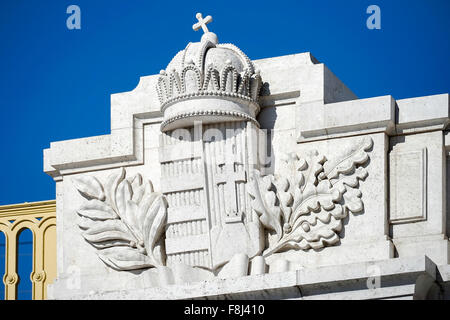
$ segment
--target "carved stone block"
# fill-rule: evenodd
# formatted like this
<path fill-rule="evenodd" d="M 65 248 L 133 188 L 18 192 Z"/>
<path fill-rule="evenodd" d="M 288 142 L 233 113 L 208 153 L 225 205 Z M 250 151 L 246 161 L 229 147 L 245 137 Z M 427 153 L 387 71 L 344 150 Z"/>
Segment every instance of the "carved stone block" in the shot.
<path fill-rule="evenodd" d="M 413 151 L 391 152 L 390 157 L 390 223 L 402 223 L 426 220 L 427 208 L 427 148 L 422 148 L 424 149 Z"/>

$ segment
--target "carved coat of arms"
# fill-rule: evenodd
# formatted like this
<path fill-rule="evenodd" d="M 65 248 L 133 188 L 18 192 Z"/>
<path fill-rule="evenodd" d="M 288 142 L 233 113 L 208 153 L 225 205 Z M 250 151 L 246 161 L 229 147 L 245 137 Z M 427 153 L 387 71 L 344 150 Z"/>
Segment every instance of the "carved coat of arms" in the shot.
<path fill-rule="evenodd" d="M 128 270 L 162 266 L 172 267 L 181 264 L 217 272 L 239 254 L 250 260 L 289 250 L 313 250 L 338 243 L 343 220 L 349 212 L 356 213 L 363 211 L 362 195 L 358 188 L 360 180 L 366 179 L 372 139 L 364 138 L 334 158 L 312 152 L 306 155 L 297 154 L 295 150 L 285 158 L 282 165 L 274 174 L 264 175 L 265 151 L 259 148 L 261 131 L 257 119 L 260 107 L 258 103 L 262 80 L 250 59 L 238 48 L 231 44 L 219 44 L 216 35 L 207 29 L 206 25 L 211 19 L 196 15 L 200 22 L 193 27 L 205 31 L 200 42 L 190 43 L 172 59 L 167 68 L 161 72 L 156 88 L 164 117 L 161 127 L 159 158 L 161 170 L 161 190 L 155 192 L 150 181 L 143 180 L 144 173 L 128 177 L 125 169 L 120 169 L 105 181 L 100 181 L 92 176 L 83 176 L 73 181 L 86 201 L 78 211 L 82 236 L 98 250 L 99 257 L 109 266 L 118 270 Z"/>

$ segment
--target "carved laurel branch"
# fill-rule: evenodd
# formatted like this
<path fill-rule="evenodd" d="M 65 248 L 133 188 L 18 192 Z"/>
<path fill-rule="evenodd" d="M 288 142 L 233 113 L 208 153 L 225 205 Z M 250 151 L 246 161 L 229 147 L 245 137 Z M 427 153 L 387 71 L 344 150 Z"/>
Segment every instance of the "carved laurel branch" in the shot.
<path fill-rule="evenodd" d="M 367 152 L 373 144 L 371 137 L 366 137 L 357 144 L 345 151 L 343 155 L 331 161 L 314 151 L 309 156 L 307 161 L 296 154 L 290 154 L 279 174 L 263 176 L 257 169 L 250 180 L 249 193 L 252 199 L 252 208 L 258 215 L 263 226 L 271 232 L 269 247 L 264 251 L 263 256 L 290 249 L 298 249 L 302 250 L 317 249 L 338 243 L 340 238 L 338 234 L 342 229 L 342 219 L 346 217 L 349 211 L 354 214 L 362 212 L 364 208 L 361 193 L 358 189 L 360 180 L 364 180 L 369 175 L 363 166 L 370 160 Z"/>
<path fill-rule="evenodd" d="M 87 200 L 77 211 L 80 217 L 78 224 L 86 241 L 99 250 L 98 254 L 99 258 L 112 268 L 119 270 L 129 270 L 161 266 L 165 264 L 161 236 L 163 232 L 167 214 L 167 204 L 165 198 L 159 193 L 154 192 L 150 181 L 144 182 L 140 173 L 126 179 L 126 170 L 122 167 L 120 172 L 111 174 L 103 186 L 94 176 L 84 176 L 74 179 L 75 186 L 82 196 Z"/>

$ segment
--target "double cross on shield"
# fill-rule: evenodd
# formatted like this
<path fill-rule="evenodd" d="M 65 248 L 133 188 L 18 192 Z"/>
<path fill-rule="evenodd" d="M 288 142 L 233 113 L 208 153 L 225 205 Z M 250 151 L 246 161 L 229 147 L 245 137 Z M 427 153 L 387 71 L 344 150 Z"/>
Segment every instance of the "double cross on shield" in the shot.
<path fill-rule="evenodd" d="M 163 169 L 163 172 L 175 172 L 175 176 L 166 177 L 162 176 L 162 188 L 168 199 L 168 227 L 166 233 L 166 250 L 168 257 L 168 265 L 180 263 L 214 269 L 223 265 L 229 261 L 237 254 L 245 254 L 250 258 L 260 253 L 263 246 L 262 227 L 252 211 L 246 183 L 253 163 L 251 153 L 248 149 L 251 123 L 241 121 L 202 127 L 205 132 L 198 134 L 191 141 L 172 139 L 171 145 L 162 145 L 160 158 L 162 167 L 178 167 L 181 161 L 184 170 Z M 199 192 L 201 196 L 192 198 L 196 201 L 186 201 L 177 199 L 190 199 L 191 192 Z M 191 228 L 191 224 L 198 225 L 199 221 L 202 228 Z M 208 136 L 208 130 L 213 130 L 216 134 Z M 171 150 L 170 157 L 166 151 Z"/>
<path fill-rule="evenodd" d="M 246 181 L 246 170 L 239 170 L 245 165 L 243 163 L 236 153 L 236 145 L 233 141 L 233 136 L 227 136 L 226 143 L 225 153 L 223 156 L 223 160 L 218 163 L 220 173 L 216 173 L 214 177 L 215 184 L 219 185 L 224 183 L 225 195 L 225 212 L 224 221 L 226 224 L 231 223 L 237 223 L 242 222 L 242 217 L 243 213 L 238 202 L 239 200 L 237 192 L 238 192 L 236 184 L 240 182 L 245 183 Z"/>
<path fill-rule="evenodd" d="M 237 254 L 245 254 L 252 258 L 260 249 L 261 243 L 260 227 L 257 219 L 252 219 L 248 196 L 246 188 L 247 176 L 247 172 L 249 172 L 249 152 L 247 148 L 248 143 L 247 139 L 249 133 L 246 126 L 243 128 L 227 128 L 222 154 L 218 154 L 219 160 L 216 164 L 218 170 L 213 175 L 214 184 L 220 192 L 223 188 L 224 206 L 221 211 L 221 223 L 213 226 L 211 230 L 212 258 L 213 268 L 227 262 Z"/>

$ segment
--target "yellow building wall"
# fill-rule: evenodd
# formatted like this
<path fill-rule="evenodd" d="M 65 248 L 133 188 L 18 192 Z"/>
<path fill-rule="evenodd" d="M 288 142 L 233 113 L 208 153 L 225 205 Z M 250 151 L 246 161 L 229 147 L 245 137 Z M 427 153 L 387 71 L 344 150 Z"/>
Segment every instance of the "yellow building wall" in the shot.
<path fill-rule="evenodd" d="M 17 296 L 17 285 L 19 280 L 17 272 L 17 257 L 18 235 L 24 228 L 30 229 L 33 234 L 33 270 L 30 276 L 32 284 L 32 298 L 35 300 L 41 300 L 46 299 L 47 295 L 46 288 L 48 284 L 52 283 L 56 276 L 56 200 L 0 206 L 0 229 L 5 235 L 5 273 L 3 276 L 3 282 L 5 285 L 5 300 L 15 300 Z"/>

